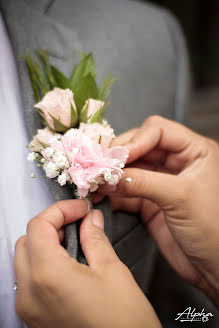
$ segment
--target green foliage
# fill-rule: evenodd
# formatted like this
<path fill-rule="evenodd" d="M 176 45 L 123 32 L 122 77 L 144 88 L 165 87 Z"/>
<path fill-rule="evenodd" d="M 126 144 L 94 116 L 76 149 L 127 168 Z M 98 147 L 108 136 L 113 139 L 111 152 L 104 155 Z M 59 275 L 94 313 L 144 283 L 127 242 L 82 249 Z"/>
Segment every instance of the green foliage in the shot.
<path fill-rule="evenodd" d="M 47 52 L 39 49 L 38 48 L 37 53 L 42 63 L 45 75 L 47 78 L 49 84 L 50 90 L 54 88 L 56 86 L 56 82 L 54 76 L 51 71 L 51 67 L 48 56 Z"/>
<path fill-rule="evenodd" d="M 98 97 L 101 101 L 102 100 L 106 101 L 110 95 L 111 94 L 111 90 L 112 86 L 116 80 L 117 79 L 109 75 L 104 79 L 104 82 L 102 88 L 98 90 Z"/>
<path fill-rule="evenodd" d="M 40 92 L 38 88 L 37 81 L 36 81 L 37 79 L 34 70 L 34 66 L 32 58 L 28 53 L 24 58 L 26 64 L 29 77 L 33 91 L 34 98 L 36 102 L 40 101 Z"/>
<path fill-rule="evenodd" d="M 52 64 L 51 69 L 52 73 L 56 82 L 56 86 L 63 89 L 71 88 L 71 84 L 69 79 L 61 72 L 54 66 Z"/>
<path fill-rule="evenodd" d="M 70 127 L 65 126 L 62 122 L 49 113 L 49 114 L 53 120 L 54 126 L 56 132 L 61 132 L 65 133 L 69 128 Z"/>
<path fill-rule="evenodd" d="M 101 123 L 102 121 L 102 117 L 103 111 L 101 107 L 93 116 L 90 122 L 91 124 L 96 122 Z"/>
<path fill-rule="evenodd" d="M 79 117 L 80 122 L 85 123 L 87 123 L 88 117 L 87 119 L 88 108 L 88 104 L 87 104 L 84 109 L 80 112 L 80 119 Z"/>
<path fill-rule="evenodd" d="M 76 105 L 77 108 L 79 112 L 79 114 L 81 110 L 84 105 L 86 100 L 90 98 L 94 99 L 98 99 L 98 91 L 97 86 L 95 80 L 91 74 L 89 72 L 88 75 L 87 75 L 81 79 L 79 81 L 74 91 L 74 98 Z"/>
<path fill-rule="evenodd" d="M 72 90 L 74 91 L 77 86 L 78 82 L 83 78 L 89 74 L 95 79 L 96 75 L 96 71 L 94 59 L 92 53 L 89 53 L 89 54 L 85 56 L 83 53 L 82 57 L 83 55 L 81 62 L 76 65 L 75 66 L 70 77 L 71 85 Z"/>
<path fill-rule="evenodd" d="M 74 109 L 71 103 L 71 125 L 69 126 L 74 127 L 75 127 L 78 122 L 78 114 L 77 110 Z"/>
<path fill-rule="evenodd" d="M 48 54 L 46 51 L 39 49 L 36 52 L 38 60 L 34 59 L 29 53 L 24 57 L 29 76 L 33 91 L 34 98 L 36 102 L 39 102 L 44 95 L 55 87 L 58 87 L 64 89 L 68 88 L 73 91 L 77 109 L 77 113 L 72 106 L 71 111 L 71 128 L 77 125 L 79 116 L 81 122 L 87 122 L 87 109 L 82 112 L 81 111 L 85 103 L 89 98 L 98 99 L 105 101 L 105 105 L 103 109 L 99 110 L 92 118 L 91 123 L 96 122 L 101 122 L 103 115 L 108 104 L 107 99 L 110 95 L 112 86 L 116 79 L 108 75 L 104 80 L 103 86 L 99 88 L 96 83 L 96 68 L 92 52 L 88 54 L 80 53 L 81 61 L 77 64 L 75 66 L 69 78 L 67 77 L 53 65 L 51 65 Z M 61 121 L 56 118 L 51 116 L 53 120 L 56 131 L 63 133 L 69 129 Z M 50 127 L 45 119 L 43 112 L 39 110 L 38 111 L 41 116 L 43 125 Z"/>

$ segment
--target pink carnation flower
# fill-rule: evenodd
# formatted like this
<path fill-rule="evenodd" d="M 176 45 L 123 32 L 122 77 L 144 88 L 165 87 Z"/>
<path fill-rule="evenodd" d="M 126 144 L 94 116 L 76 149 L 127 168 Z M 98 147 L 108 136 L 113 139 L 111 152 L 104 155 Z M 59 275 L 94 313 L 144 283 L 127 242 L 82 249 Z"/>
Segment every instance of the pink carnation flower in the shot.
<path fill-rule="evenodd" d="M 103 150 L 110 147 L 113 139 L 115 138 L 114 130 L 108 125 L 105 126 L 99 123 L 87 124 L 81 123 L 79 129 L 80 130 L 85 134 L 91 138 L 93 140 L 101 144 Z"/>
<path fill-rule="evenodd" d="M 104 181 L 104 175 L 112 176 L 116 184 L 121 177 L 124 171 L 120 168 L 126 163 L 128 156 L 128 149 L 125 147 L 114 147 L 103 150 L 100 144 L 89 137 L 80 130 L 76 129 L 71 129 L 63 135 L 60 140 L 53 140 L 49 145 L 57 151 L 66 155 L 69 162 L 69 167 L 67 171 L 71 177 L 73 182 L 78 188 L 79 197 L 86 197 L 90 189 L 96 181 Z"/>

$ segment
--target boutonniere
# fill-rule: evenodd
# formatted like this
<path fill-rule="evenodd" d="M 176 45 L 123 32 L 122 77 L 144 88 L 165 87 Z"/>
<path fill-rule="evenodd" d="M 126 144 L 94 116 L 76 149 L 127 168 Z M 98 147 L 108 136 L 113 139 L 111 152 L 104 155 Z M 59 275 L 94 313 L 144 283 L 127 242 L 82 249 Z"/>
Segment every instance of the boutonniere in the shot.
<path fill-rule="evenodd" d="M 33 106 L 38 112 L 41 117 L 43 128 L 38 130 L 29 145 L 30 152 L 28 156 L 28 161 L 36 161 L 38 166 L 42 166 L 48 179 L 54 179 L 61 187 L 67 184 L 73 189 L 74 197 L 89 198 L 96 191 L 101 184 L 107 183 L 111 185 L 116 185 L 122 176 L 124 167 L 128 157 L 128 149 L 122 146 L 112 147 L 112 140 L 115 138 L 114 131 L 109 124 L 104 118 L 104 113 L 108 104 L 107 100 L 110 94 L 112 85 L 116 79 L 109 76 L 105 79 L 102 88 L 98 87 L 96 81 L 96 69 L 92 53 L 86 55 L 82 55 L 82 59 L 73 69 L 69 77 L 66 76 L 50 63 L 48 54 L 41 50 L 37 50 L 37 60 L 34 60 L 29 53 L 25 58 L 36 104 Z"/>

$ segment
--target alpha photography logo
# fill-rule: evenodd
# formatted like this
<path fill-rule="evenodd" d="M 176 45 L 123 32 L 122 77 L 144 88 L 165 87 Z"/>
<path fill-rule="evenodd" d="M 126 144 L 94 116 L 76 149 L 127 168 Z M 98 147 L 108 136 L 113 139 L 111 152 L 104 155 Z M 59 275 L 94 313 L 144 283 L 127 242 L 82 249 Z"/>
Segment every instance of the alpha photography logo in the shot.
<path fill-rule="evenodd" d="M 176 322 L 178 320 L 181 322 L 205 322 L 209 321 L 210 318 L 214 316 L 215 315 L 210 312 L 206 312 L 205 314 L 205 309 L 203 308 L 200 313 L 196 311 L 196 308 L 192 309 L 192 307 L 187 307 L 182 313 L 178 313 L 176 319 L 175 317 Z"/>

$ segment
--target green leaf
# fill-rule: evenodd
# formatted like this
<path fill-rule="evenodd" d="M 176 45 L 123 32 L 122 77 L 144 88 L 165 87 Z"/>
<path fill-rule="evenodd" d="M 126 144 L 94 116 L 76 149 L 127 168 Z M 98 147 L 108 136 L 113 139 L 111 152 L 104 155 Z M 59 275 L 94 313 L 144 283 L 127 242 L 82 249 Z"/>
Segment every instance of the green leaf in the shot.
<path fill-rule="evenodd" d="M 77 109 L 76 111 L 71 103 L 71 128 L 75 127 L 78 122 L 78 114 Z"/>
<path fill-rule="evenodd" d="M 61 72 L 55 67 L 52 64 L 51 69 L 51 71 L 55 79 L 56 83 L 56 85 L 60 88 L 65 89 L 70 88 L 71 90 L 71 84 L 69 79 Z"/>
<path fill-rule="evenodd" d="M 90 53 L 84 57 L 79 64 L 75 65 L 75 66 L 72 73 L 70 79 L 73 92 L 76 87 L 78 82 L 84 77 L 90 73 L 95 80 L 96 72 L 96 71 L 94 59 L 92 53 Z"/>
<path fill-rule="evenodd" d="M 44 147 L 42 148 L 46 148 L 50 145 L 44 143 L 38 139 L 36 140 Z"/>
<path fill-rule="evenodd" d="M 102 118 L 103 110 L 101 107 L 93 116 L 91 119 L 90 124 L 97 122 L 100 123 L 102 122 Z"/>
<path fill-rule="evenodd" d="M 54 77 L 51 71 L 51 66 L 49 61 L 48 54 L 44 51 L 38 48 L 37 53 L 42 63 L 44 70 L 44 72 L 46 76 L 49 83 L 50 89 L 52 89 L 56 86 L 56 82 Z"/>
<path fill-rule="evenodd" d="M 97 86 L 95 80 L 91 74 L 89 72 L 89 74 L 80 80 L 77 85 L 75 89 L 74 95 L 74 99 L 76 104 L 76 106 L 79 112 L 79 114 L 86 100 L 90 98 L 97 99 L 98 93 Z"/>
<path fill-rule="evenodd" d="M 53 116 L 49 113 L 49 114 L 53 120 L 54 125 L 56 133 L 57 132 L 65 132 L 70 128 L 66 126 L 62 123 L 62 122 Z"/>
<path fill-rule="evenodd" d="M 87 54 L 81 51 L 79 54 L 79 55 L 82 61 L 87 55 Z"/>
<path fill-rule="evenodd" d="M 40 90 L 41 90 L 42 94 L 44 95 L 49 91 L 49 87 L 45 79 L 41 70 L 40 65 L 37 61 L 35 61 L 33 62 L 34 66 L 33 67 L 35 75 L 36 75 L 36 81 Z"/>
<path fill-rule="evenodd" d="M 33 91 L 34 98 L 36 102 L 39 102 L 40 100 L 40 91 L 38 87 L 37 79 L 34 70 L 34 63 L 32 58 L 30 54 L 27 54 L 24 58 L 28 72 L 29 77 Z"/>
<path fill-rule="evenodd" d="M 110 95 L 112 86 L 116 80 L 117 79 L 109 75 L 104 79 L 104 82 L 102 87 L 100 90 L 99 88 L 98 97 L 100 100 L 106 100 Z"/>
<path fill-rule="evenodd" d="M 80 120 L 79 118 L 80 122 L 85 123 L 87 123 L 88 117 L 87 118 L 88 108 L 88 104 L 87 104 L 84 109 L 80 112 Z"/>

